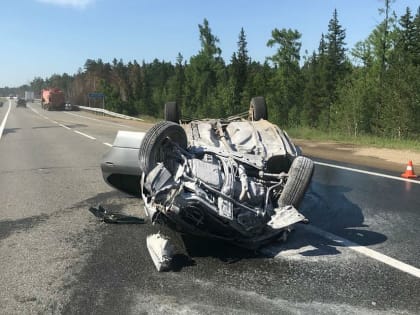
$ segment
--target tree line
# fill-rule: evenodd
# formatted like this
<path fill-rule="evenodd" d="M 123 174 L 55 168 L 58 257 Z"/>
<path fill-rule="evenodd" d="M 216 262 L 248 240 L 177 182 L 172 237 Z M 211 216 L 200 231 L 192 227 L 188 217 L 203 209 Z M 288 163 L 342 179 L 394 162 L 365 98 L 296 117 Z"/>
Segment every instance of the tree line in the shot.
<path fill-rule="evenodd" d="M 190 117 L 223 117 L 246 111 L 253 96 L 265 96 L 269 112 L 269 119 L 283 128 L 304 126 L 328 131 L 345 133 L 354 136 L 365 134 L 396 138 L 416 138 L 420 132 L 420 6 L 414 14 L 408 7 L 403 15 L 398 17 L 392 10 L 390 0 L 384 0 L 384 4 L 380 11 L 381 21 L 373 30 L 368 37 L 349 50 L 346 44 L 346 31 L 339 21 L 337 9 L 333 13 L 326 33 L 321 35 L 318 49 L 301 57 L 301 34 L 297 29 L 273 29 L 266 45 L 273 48 L 273 55 L 263 63 L 254 60 L 248 55 L 246 35 L 243 27 L 239 32 L 236 50 L 227 64 L 221 56 L 218 37 L 213 34 L 207 19 L 198 25 L 201 50 L 187 61 L 179 52 L 175 64 L 156 59 L 149 63 L 133 61 L 126 63 L 115 58 L 111 63 L 98 60 L 88 59 L 75 75 L 57 74 L 45 79 L 37 77 L 27 86 L 21 86 L 18 90 L 32 89 L 36 92 L 46 87 L 58 87 L 64 90 L 68 100 L 76 104 L 88 104 L 87 94 L 94 91 L 105 93 L 105 105 L 107 109 L 130 115 L 162 116 L 163 104 L 168 101 L 177 101 L 184 115 Z M 94 99 L 90 101 L 92 106 L 99 106 Z M 8 94 L 4 87 L 0 93 Z"/>

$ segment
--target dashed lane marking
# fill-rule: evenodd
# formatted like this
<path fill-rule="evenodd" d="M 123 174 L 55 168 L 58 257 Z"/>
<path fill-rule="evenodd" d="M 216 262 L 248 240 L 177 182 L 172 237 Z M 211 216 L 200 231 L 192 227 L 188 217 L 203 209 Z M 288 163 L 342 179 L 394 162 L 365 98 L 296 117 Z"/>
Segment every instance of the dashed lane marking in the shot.
<path fill-rule="evenodd" d="M 95 140 L 96 140 L 96 138 L 82 132 L 75 130 L 73 130 L 74 132 L 83 136 L 90 139 Z"/>
<path fill-rule="evenodd" d="M 91 136 L 87 134 L 71 128 L 66 126 L 65 125 L 58 122 L 40 113 L 30 106 L 28 106 L 31 110 L 37 114 L 45 119 L 66 129 L 69 130 L 73 131 L 73 132 L 83 136 L 87 138 L 92 140 L 96 140 L 96 138 Z"/>
<path fill-rule="evenodd" d="M 67 126 L 64 125 L 64 124 L 60 124 L 58 125 L 68 130 L 71 130 L 71 128 Z"/>

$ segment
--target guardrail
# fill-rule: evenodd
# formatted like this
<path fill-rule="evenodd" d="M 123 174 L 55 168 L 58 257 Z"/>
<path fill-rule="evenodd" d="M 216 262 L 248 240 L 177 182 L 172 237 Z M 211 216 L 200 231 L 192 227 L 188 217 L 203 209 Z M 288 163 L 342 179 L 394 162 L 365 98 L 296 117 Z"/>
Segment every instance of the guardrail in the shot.
<path fill-rule="evenodd" d="M 100 113 L 104 115 L 130 120 L 143 121 L 145 120 L 138 118 L 125 115 L 113 112 L 105 109 L 99 108 L 90 107 L 82 106 L 78 106 L 79 109 L 82 110 L 90 112 Z"/>

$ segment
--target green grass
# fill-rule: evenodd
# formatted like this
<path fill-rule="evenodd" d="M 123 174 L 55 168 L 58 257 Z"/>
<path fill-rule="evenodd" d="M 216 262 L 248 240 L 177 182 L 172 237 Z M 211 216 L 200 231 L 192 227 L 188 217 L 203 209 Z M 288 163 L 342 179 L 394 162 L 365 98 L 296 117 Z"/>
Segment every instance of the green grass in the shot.
<path fill-rule="evenodd" d="M 381 148 L 411 150 L 420 152 L 420 140 L 411 140 L 403 139 L 387 138 L 369 135 L 362 135 L 355 137 L 342 134 L 338 132 L 328 132 L 301 126 L 300 128 L 290 128 L 286 130 L 292 138 L 301 139 L 321 141 L 332 141 L 349 144 Z"/>

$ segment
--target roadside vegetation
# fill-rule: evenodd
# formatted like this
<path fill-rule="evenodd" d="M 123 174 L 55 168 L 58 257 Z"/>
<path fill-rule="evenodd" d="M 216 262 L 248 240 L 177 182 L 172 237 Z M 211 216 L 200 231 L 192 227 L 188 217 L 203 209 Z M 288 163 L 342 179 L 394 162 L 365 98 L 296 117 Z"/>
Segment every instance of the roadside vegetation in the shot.
<path fill-rule="evenodd" d="M 0 89 L 0 94 L 16 93 L 22 95 L 24 90 L 32 90 L 36 93 L 46 87 L 60 87 L 72 103 L 88 105 L 88 92 L 104 92 L 106 109 L 134 116 L 162 117 L 163 104 L 168 101 L 178 101 L 184 115 L 192 117 L 208 117 L 225 116 L 246 111 L 251 97 L 260 95 L 265 96 L 268 106 L 270 120 L 288 130 L 297 137 L 336 140 L 377 146 L 419 148 L 420 118 L 420 8 L 407 8 L 403 16 L 397 16 L 392 9 L 392 1 L 384 0 L 379 12 L 379 22 L 367 38 L 363 39 L 351 48 L 347 47 L 345 27 L 340 24 L 338 11 L 334 11 L 324 34 L 320 34 L 319 49 L 301 56 L 301 33 L 295 29 L 273 29 L 267 39 L 267 46 L 273 48 L 273 55 L 263 63 L 255 61 L 248 55 L 245 29 L 239 30 L 237 50 L 228 61 L 222 60 L 218 37 L 212 33 L 208 19 L 199 25 L 200 50 L 187 61 L 179 52 L 175 64 L 156 59 L 149 63 L 134 60 L 126 63 L 122 60 L 115 59 L 111 62 L 88 59 L 76 75 L 56 74 L 44 79 L 37 77 L 27 86 Z M 95 100 L 91 100 L 91 106 L 95 106 Z"/>

